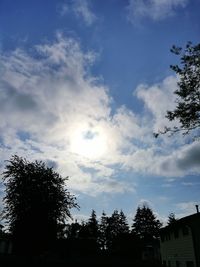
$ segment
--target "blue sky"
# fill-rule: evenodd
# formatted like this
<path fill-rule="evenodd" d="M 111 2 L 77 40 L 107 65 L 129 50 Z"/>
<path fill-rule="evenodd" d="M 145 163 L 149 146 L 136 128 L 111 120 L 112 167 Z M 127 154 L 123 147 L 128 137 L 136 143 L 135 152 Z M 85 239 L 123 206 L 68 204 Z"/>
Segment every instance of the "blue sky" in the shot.
<path fill-rule="evenodd" d="M 194 205 L 199 203 L 200 179 L 200 142 L 192 142 L 192 137 L 178 134 L 172 137 L 165 136 L 155 139 L 152 133 L 170 124 L 165 118 L 166 111 L 175 108 L 175 97 L 173 93 L 176 88 L 178 77 L 171 71 L 169 65 L 178 63 L 178 58 L 169 52 L 172 45 L 184 46 L 189 40 L 195 44 L 199 42 L 200 25 L 199 14 L 200 0 L 62 0 L 58 1 L 48 0 L 29 1 L 0 0 L 0 9 L 0 152 L 1 168 L 3 169 L 4 161 L 14 154 L 27 157 L 29 160 L 42 159 L 64 176 L 70 176 L 67 186 L 76 195 L 81 208 L 80 212 L 72 211 L 76 218 L 87 218 L 94 208 L 100 216 L 103 209 L 109 215 L 115 209 L 122 209 L 131 221 L 134 216 L 135 210 L 139 204 L 147 202 L 160 219 L 164 222 L 170 212 L 175 212 L 178 218 L 195 212 Z M 1 187 L 1 196 L 3 196 L 3 187 Z"/>

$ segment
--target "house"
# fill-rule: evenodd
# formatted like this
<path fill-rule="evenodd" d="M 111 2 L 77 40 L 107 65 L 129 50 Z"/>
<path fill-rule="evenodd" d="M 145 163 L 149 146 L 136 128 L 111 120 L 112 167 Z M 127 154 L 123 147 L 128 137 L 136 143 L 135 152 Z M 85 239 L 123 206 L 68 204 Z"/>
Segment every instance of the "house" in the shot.
<path fill-rule="evenodd" d="M 197 213 L 180 219 L 171 224 L 161 229 L 160 236 L 160 243 L 161 255 L 163 266 L 172 267 L 200 267 L 200 214 L 197 208 Z"/>

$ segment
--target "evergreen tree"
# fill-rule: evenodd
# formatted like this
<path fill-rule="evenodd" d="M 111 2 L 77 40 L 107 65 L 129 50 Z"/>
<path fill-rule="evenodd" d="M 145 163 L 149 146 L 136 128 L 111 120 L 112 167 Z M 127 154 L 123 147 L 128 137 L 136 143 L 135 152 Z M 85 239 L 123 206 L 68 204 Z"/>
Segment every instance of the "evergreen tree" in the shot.
<path fill-rule="evenodd" d="M 89 237 L 96 239 L 98 238 L 99 227 L 98 224 L 96 213 L 93 209 L 90 217 L 87 223 L 88 230 L 89 234 Z"/>
<path fill-rule="evenodd" d="M 142 207 L 138 207 L 136 213 L 132 227 L 132 232 L 138 236 L 142 239 L 147 240 L 157 239 L 159 236 L 159 230 L 162 224 L 161 225 L 160 221 L 156 219 L 156 217 L 153 213 L 153 212 L 148 206 L 144 205 Z"/>
<path fill-rule="evenodd" d="M 174 213 L 170 213 L 168 217 L 168 221 L 167 224 L 170 225 L 174 224 L 177 220 L 175 217 L 175 214 Z"/>
<path fill-rule="evenodd" d="M 119 216 L 119 233 L 124 234 L 129 233 L 129 227 L 127 219 L 122 210 L 121 209 Z"/>
<path fill-rule="evenodd" d="M 119 212 L 118 210 L 114 210 L 111 216 L 111 217 L 108 218 L 107 235 L 107 243 L 108 249 L 112 250 L 113 249 L 113 245 L 114 243 L 121 235 L 129 232 L 129 228 L 128 225 L 127 220 L 122 210 L 119 214 Z"/>
<path fill-rule="evenodd" d="M 102 215 L 100 220 L 99 229 L 99 234 L 98 243 L 101 250 L 106 250 L 107 248 L 108 232 L 108 227 L 109 221 L 108 223 L 109 218 L 107 217 L 105 212 L 103 210 Z"/>

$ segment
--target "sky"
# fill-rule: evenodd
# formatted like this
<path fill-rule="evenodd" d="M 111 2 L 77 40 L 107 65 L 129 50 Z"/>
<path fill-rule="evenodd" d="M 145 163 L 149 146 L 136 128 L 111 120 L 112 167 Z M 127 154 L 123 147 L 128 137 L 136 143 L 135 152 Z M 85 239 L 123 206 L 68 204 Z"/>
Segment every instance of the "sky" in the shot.
<path fill-rule="evenodd" d="M 14 154 L 24 157 L 31 161 L 40 159 L 53 168 L 64 177 L 69 176 L 66 186 L 77 198 L 81 211 L 73 210 L 72 215 L 80 220 L 88 218 L 93 208 L 100 217 L 103 210 L 109 215 L 116 209 L 122 209 L 131 223 L 138 205 L 147 203 L 161 221 L 165 223 L 169 213 L 174 212 L 177 219 L 196 212 L 194 204 L 200 204 L 200 142 L 194 140 L 192 135 L 183 136 L 178 133 L 173 136 L 162 135 L 155 139 L 153 133 L 167 126 L 179 125 L 170 123 L 165 117 L 167 110 L 174 110 L 176 97 L 173 92 L 176 91 L 178 78 L 169 66 L 179 63 L 179 58 L 170 52 L 172 45 L 184 47 L 189 40 L 195 44 L 199 43 L 200 25 L 199 13 L 200 7 L 200 0 L 28 0 L 0 0 L 0 167 L 2 172 L 6 161 Z M 4 197 L 4 187 L 1 179 L 0 198 Z M 4 207 L 1 200 L 0 208 Z"/>

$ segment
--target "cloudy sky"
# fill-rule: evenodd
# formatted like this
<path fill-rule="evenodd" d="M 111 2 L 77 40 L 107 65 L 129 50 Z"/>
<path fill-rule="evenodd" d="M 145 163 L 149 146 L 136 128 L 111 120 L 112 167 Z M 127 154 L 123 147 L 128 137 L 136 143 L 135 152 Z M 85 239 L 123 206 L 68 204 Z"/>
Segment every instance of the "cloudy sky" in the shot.
<path fill-rule="evenodd" d="M 200 0 L 56 0 L 0 0 L 0 161 L 1 171 L 4 167 L 4 161 L 14 154 L 25 157 L 30 160 L 39 159 L 54 167 L 62 176 L 69 176 L 67 186 L 77 197 L 81 210 L 72 212 L 77 218 L 87 217 L 94 208 L 99 216 L 103 209 L 108 215 L 115 209 L 122 209 L 129 218 L 133 218 L 136 208 L 140 203 L 147 202 L 161 220 L 165 220 L 170 212 L 175 212 L 178 218 L 195 212 L 194 204 L 200 204 L 200 142 L 194 141 L 191 135 L 184 137 L 179 133 L 172 137 L 162 136 L 155 140 L 152 133 L 170 124 L 165 117 L 166 111 L 174 108 L 175 97 L 173 93 L 176 88 L 178 77 L 171 71 L 169 65 L 178 63 L 178 58 L 169 52 L 172 45 L 184 46 L 189 40 L 195 44 L 199 42 L 200 24 L 199 16 Z M 0 186 L 0 196 L 3 197 L 3 185 Z"/>

